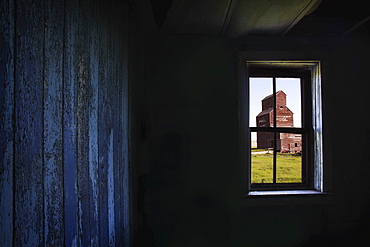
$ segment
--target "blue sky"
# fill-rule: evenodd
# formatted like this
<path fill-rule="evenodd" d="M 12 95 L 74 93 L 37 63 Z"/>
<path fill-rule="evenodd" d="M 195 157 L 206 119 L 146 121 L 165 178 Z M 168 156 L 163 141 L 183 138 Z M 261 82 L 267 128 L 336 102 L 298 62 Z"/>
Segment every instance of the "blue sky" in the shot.
<path fill-rule="evenodd" d="M 300 78 L 276 78 L 276 91 L 283 90 L 287 95 L 287 107 L 295 114 L 293 115 L 294 121 L 294 127 L 301 127 L 301 103 L 300 82 Z M 250 126 L 255 128 L 256 124 L 256 116 L 260 113 L 262 109 L 261 100 L 268 95 L 272 94 L 272 78 L 250 78 Z M 256 140 L 256 135 L 252 132 L 252 140 Z"/>

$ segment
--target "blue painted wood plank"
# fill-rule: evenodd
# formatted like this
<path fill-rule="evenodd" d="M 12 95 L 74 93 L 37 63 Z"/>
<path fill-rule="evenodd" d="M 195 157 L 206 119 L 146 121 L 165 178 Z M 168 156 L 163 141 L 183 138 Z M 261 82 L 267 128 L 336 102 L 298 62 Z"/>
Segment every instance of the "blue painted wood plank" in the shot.
<path fill-rule="evenodd" d="M 109 92 L 107 90 L 108 81 L 110 80 L 109 73 L 109 68 L 105 66 L 106 76 L 104 81 L 101 80 L 99 86 L 99 176 L 100 202 L 99 206 L 100 224 L 100 239 L 101 243 L 108 243 L 108 221 L 107 192 L 107 178 L 108 156 L 108 134 L 110 127 L 108 116 L 108 96 Z"/>
<path fill-rule="evenodd" d="M 121 191 L 122 183 L 119 183 L 118 180 L 123 167 L 121 167 L 120 157 L 122 153 L 118 151 L 120 148 L 120 143 L 122 134 L 120 126 L 121 126 L 122 106 L 120 101 L 122 93 L 122 89 L 120 86 L 122 72 L 120 69 L 121 64 L 114 62 L 114 73 L 116 76 L 114 82 L 114 88 L 117 88 L 113 101 L 113 109 L 115 109 L 116 114 L 113 114 L 113 128 L 111 132 L 110 142 L 111 150 L 111 155 L 113 160 L 109 163 L 110 164 L 108 171 L 108 198 L 110 211 L 112 211 L 115 213 L 110 214 L 109 223 L 109 241 L 111 246 L 116 246 L 116 243 L 119 243 L 120 235 L 117 235 L 117 225 L 119 225 L 119 217 L 120 213 L 118 209 L 121 207 L 122 197 Z M 118 61 L 116 59 L 122 55 L 120 51 L 120 46 L 115 46 L 114 57 L 114 61 Z M 116 18 L 116 23 L 121 23 L 115 27 L 121 30 L 122 25 L 120 18 Z M 115 32 L 116 36 L 115 39 L 119 39 L 122 35 L 121 32 Z M 121 11 L 121 6 L 117 6 L 115 11 Z M 123 58 L 121 56 L 120 60 Z"/>
<path fill-rule="evenodd" d="M 99 14 L 99 9 L 96 5 L 96 1 L 91 1 L 91 13 L 88 17 L 90 28 L 89 38 L 90 42 L 90 62 L 89 101 L 89 174 L 89 178 L 91 182 L 90 193 L 90 228 L 91 246 L 106 246 L 100 242 L 99 230 L 100 226 L 99 221 L 99 186 L 98 165 L 98 95 L 99 83 L 98 79 L 99 61 L 99 47 L 98 32 L 100 31 L 98 26 Z"/>
<path fill-rule="evenodd" d="M 131 207 L 129 198 L 131 197 L 130 184 L 130 179 L 131 174 L 129 169 L 131 164 L 129 162 L 129 130 L 129 117 L 130 106 L 129 91 L 129 74 L 124 72 L 119 83 L 122 89 L 120 97 L 123 101 L 119 104 L 122 106 L 121 113 L 121 119 L 120 123 L 121 129 L 121 137 L 122 142 L 121 151 L 122 160 L 120 166 L 120 175 L 118 181 L 120 188 L 120 194 L 123 195 L 120 201 L 120 211 L 121 209 L 120 225 L 123 229 L 123 240 L 121 240 L 126 246 L 130 246 L 130 209 Z M 129 10 L 126 2 L 122 9 L 123 17 L 119 23 L 124 24 L 121 28 L 122 31 L 119 40 L 124 40 L 120 48 L 120 57 L 117 59 L 123 62 L 118 63 L 123 67 L 118 67 L 119 71 L 129 71 L 130 68 L 129 63 Z"/>
<path fill-rule="evenodd" d="M 17 54 L 16 58 L 15 95 L 15 126 L 16 130 L 15 135 L 15 165 L 14 218 L 14 246 L 36 246 L 43 245 L 43 139 L 43 73 L 44 15 L 43 0 L 25 1 L 17 1 L 16 18 L 16 48 Z"/>
<path fill-rule="evenodd" d="M 109 134 L 108 153 L 107 180 L 108 178 L 107 185 L 107 189 L 108 191 L 107 196 L 108 202 L 107 200 L 108 212 L 108 236 L 109 246 L 115 246 L 115 217 L 116 219 L 115 210 L 115 193 L 114 172 L 114 147 L 115 149 L 114 142 L 114 129 L 111 129 Z"/>
<path fill-rule="evenodd" d="M 62 160 L 63 156 L 62 149 L 62 117 L 63 99 L 62 95 L 63 81 L 63 46 L 64 24 L 64 2 L 59 0 L 50 0 L 45 2 L 45 21 L 44 80 L 44 108 L 43 112 L 44 124 L 44 198 L 44 241 L 47 246 L 64 246 L 64 239 L 63 188 L 63 167 Z"/>
<path fill-rule="evenodd" d="M 100 188 L 99 205 L 100 241 L 102 245 L 108 245 L 108 228 L 107 217 L 108 213 L 107 202 L 107 178 L 106 174 L 107 160 L 107 131 L 109 127 L 106 117 L 106 112 L 107 92 L 106 88 L 109 80 L 108 75 L 109 75 L 108 54 L 107 46 L 108 44 L 108 20 L 109 16 L 107 10 L 107 2 L 100 2 L 101 14 L 100 21 L 101 32 L 99 36 L 100 41 L 99 41 L 101 49 L 99 53 L 99 98 L 98 102 L 99 106 L 99 118 L 98 122 L 99 128 L 99 138 L 98 142 L 99 148 L 99 190 Z"/>
<path fill-rule="evenodd" d="M 81 242 L 80 246 L 91 246 L 90 223 L 90 189 L 91 185 L 89 177 L 89 99 L 90 95 L 89 91 L 90 73 L 90 58 L 89 54 L 90 50 L 90 38 L 89 33 L 90 29 L 88 16 L 91 9 L 87 0 L 79 1 L 78 15 L 79 13 L 78 22 L 78 83 L 77 106 L 77 160 L 78 180 L 77 184 L 78 188 L 79 218 L 79 233 Z"/>
<path fill-rule="evenodd" d="M 0 246 L 12 246 L 13 240 L 13 170 L 14 134 L 13 123 L 14 101 L 14 33 L 15 29 L 14 24 L 15 20 L 13 15 L 14 9 L 14 3 L 11 1 L 1 1 L 0 4 L 0 192 Z"/>
<path fill-rule="evenodd" d="M 118 143 L 119 138 L 122 134 L 119 129 L 121 125 L 122 105 L 120 105 L 120 100 L 122 92 L 120 85 L 123 76 L 122 75 L 124 70 L 120 70 L 121 63 L 123 57 L 121 52 L 122 42 L 120 39 L 122 36 L 122 15 L 116 15 L 117 12 L 123 13 L 122 5 L 117 5 L 110 9 L 110 16 L 113 16 L 110 26 L 112 25 L 115 30 L 111 35 L 109 39 L 113 45 L 111 45 L 111 55 L 110 60 L 112 60 L 112 65 L 111 72 L 113 76 L 112 80 L 109 80 L 111 84 L 110 87 L 116 89 L 112 95 L 111 100 L 111 106 L 114 110 L 115 114 L 112 114 L 112 128 L 109 134 L 108 165 L 108 210 L 109 214 L 108 221 L 108 234 L 110 246 L 116 246 L 118 243 L 123 244 L 122 240 L 123 238 L 122 230 L 123 230 L 122 224 L 120 224 L 120 219 L 123 212 L 121 205 L 123 197 L 122 190 L 122 183 L 118 182 L 123 168 L 119 160 L 119 156 L 123 154 Z M 121 233 L 116 232 L 117 228 L 121 228 Z"/>
<path fill-rule="evenodd" d="M 65 24 L 64 55 L 64 84 L 63 95 L 64 99 L 63 132 L 64 182 L 64 201 L 65 229 L 64 233 L 65 239 L 65 246 L 76 246 L 80 243 L 78 231 L 78 206 L 77 183 L 77 97 L 77 86 L 78 64 L 77 48 L 78 14 L 78 0 L 66 0 L 65 11 Z"/>
<path fill-rule="evenodd" d="M 116 63 L 116 61 L 124 62 L 124 57 L 126 54 L 122 52 L 122 42 L 120 45 L 114 46 L 114 55 L 113 59 L 114 63 L 114 73 L 118 75 L 115 79 L 115 87 L 119 89 L 117 94 L 115 95 L 113 108 L 117 110 L 114 119 L 114 174 L 115 208 L 115 225 L 114 234 L 110 232 L 110 238 L 116 238 L 116 242 L 122 243 L 124 238 L 124 234 L 119 233 L 117 229 L 122 229 L 124 230 L 122 222 L 123 210 L 123 203 L 124 198 L 123 189 L 123 181 L 120 181 L 122 177 L 122 173 L 124 169 L 121 157 L 125 156 L 124 155 L 124 149 L 121 149 L 120 141 L 122 143 L 122 137 L 124 134 L 122 131 L 122 112 L 123 108 L 122 104 L 123 80 L 124 76 L 122 72 L 125 68 L 123 67 L 125 63 Z M 121 4 L 120 8 L 116 8 L 112 10 L 114 14 L 118 11 L 120 11 L 124 14 L 116 16 L 117 15 L 113 14 L 116 18 L 114 22 L 119 24 L 115 28 L 121 31 L 115 32 L 114 35 L 113 40 L 117 41 L 122 38 L 122 41 L 125 41 L 125 37 L 123 35 L 123 15 L 125 14 Z M 118 149 L 120 151 L 118 154 Z"/>

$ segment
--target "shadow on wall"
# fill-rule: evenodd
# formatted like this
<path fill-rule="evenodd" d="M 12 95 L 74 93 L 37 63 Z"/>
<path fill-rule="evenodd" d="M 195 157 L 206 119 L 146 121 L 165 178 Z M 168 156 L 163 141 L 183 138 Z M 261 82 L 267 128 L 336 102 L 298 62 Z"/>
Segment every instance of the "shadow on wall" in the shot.
<path fill-rule="evenodd" d="M 232 214 L 226 205 L 220 200 L 215 192 L 213 188 L 199 188 L 195 191 L 190 192 L 185 178 L 183 173 L 184 157 L 186 155 L 184 149 L 186 140 L 181 134 L 170 132 L 158 138 L 158 145 L 152 153 L 152 161 L 150 165 L 149 172 L 143 175 L 139 179 L 139 201 L 138 210 L 142 218 L 143 224 L 135 237 L 134 246 L 224 246 L 231 238 L 233 231 Z"/>

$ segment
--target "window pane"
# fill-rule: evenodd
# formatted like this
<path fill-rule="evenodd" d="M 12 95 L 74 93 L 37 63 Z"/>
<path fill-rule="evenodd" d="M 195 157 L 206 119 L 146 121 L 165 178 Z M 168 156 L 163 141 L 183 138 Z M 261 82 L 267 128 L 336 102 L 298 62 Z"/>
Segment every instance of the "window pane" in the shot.
<path fill-rule="evenodd" d="M 277 176 L 276 183 L 302 183 L 302 138 L 300 134 L 288 133 L 279 133 L 280 150 L 277 154 L 276 161 L 276 178 Z"/>
<path fill-rule="evenodd" d="M 273 133 L 263 132 L 258 132 L 257 135 L 259 139 L 266 138 L 267 140 L 263 145 L 259 144 L 259 147 L 251 149 L 251 175 L 252 173 L 251 182 L 254 183 L 273 183 L 273 154 L 272 150 L 273 144 Z"/>
<path fill-rule="evenodd" d="M 268 108 L 273 108 L 272 102 L 271 102 L 269 107 L 266 102 L 266 106 L 262 107 L 262 100 L 267 96 L 272 95 L 272 78 L 255 78 L 251 77 L 250 79 L 249 77 L 250 83 L 250 98 L 250 110 L 249 114 L 250 123 L 250 127 L 257 127 L 257 116 L 260 115 L 265 115 L 268 110 Z M 261 127 L 269 127 L 269 123 L 268 122 L 264 122 L 265 126 L 258 126 Z"/>
<path fill-rule="evenodd" d="M 276 117 L 276 122 L 277 127 L 302 127 L 301 114 L 301 83 L 300 78 L 276 78 L 276 110 L 277 108 Z"/>

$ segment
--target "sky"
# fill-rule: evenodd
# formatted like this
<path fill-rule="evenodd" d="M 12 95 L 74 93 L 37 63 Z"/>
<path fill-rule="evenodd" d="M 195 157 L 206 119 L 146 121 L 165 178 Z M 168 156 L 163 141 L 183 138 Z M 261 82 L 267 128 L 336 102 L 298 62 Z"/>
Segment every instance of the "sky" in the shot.
<path fill-rule="evenodd" d="M 301 103 L 300 82 L 300 78 L 276 78 L 276 91 L 282 90 L 286 93 L 287 97 L 287 106 L 293 113 L 294 127 L 301 127 Z M 255 128 L 256 124 L 256 117 L 262 110 L 262 99 L 271 94 L 273 89 L 272 82 L 272 78 L 250 78 L 250 126 Z M 256 134 L 252 132 L 252 141 L 257 139 Z"/>

